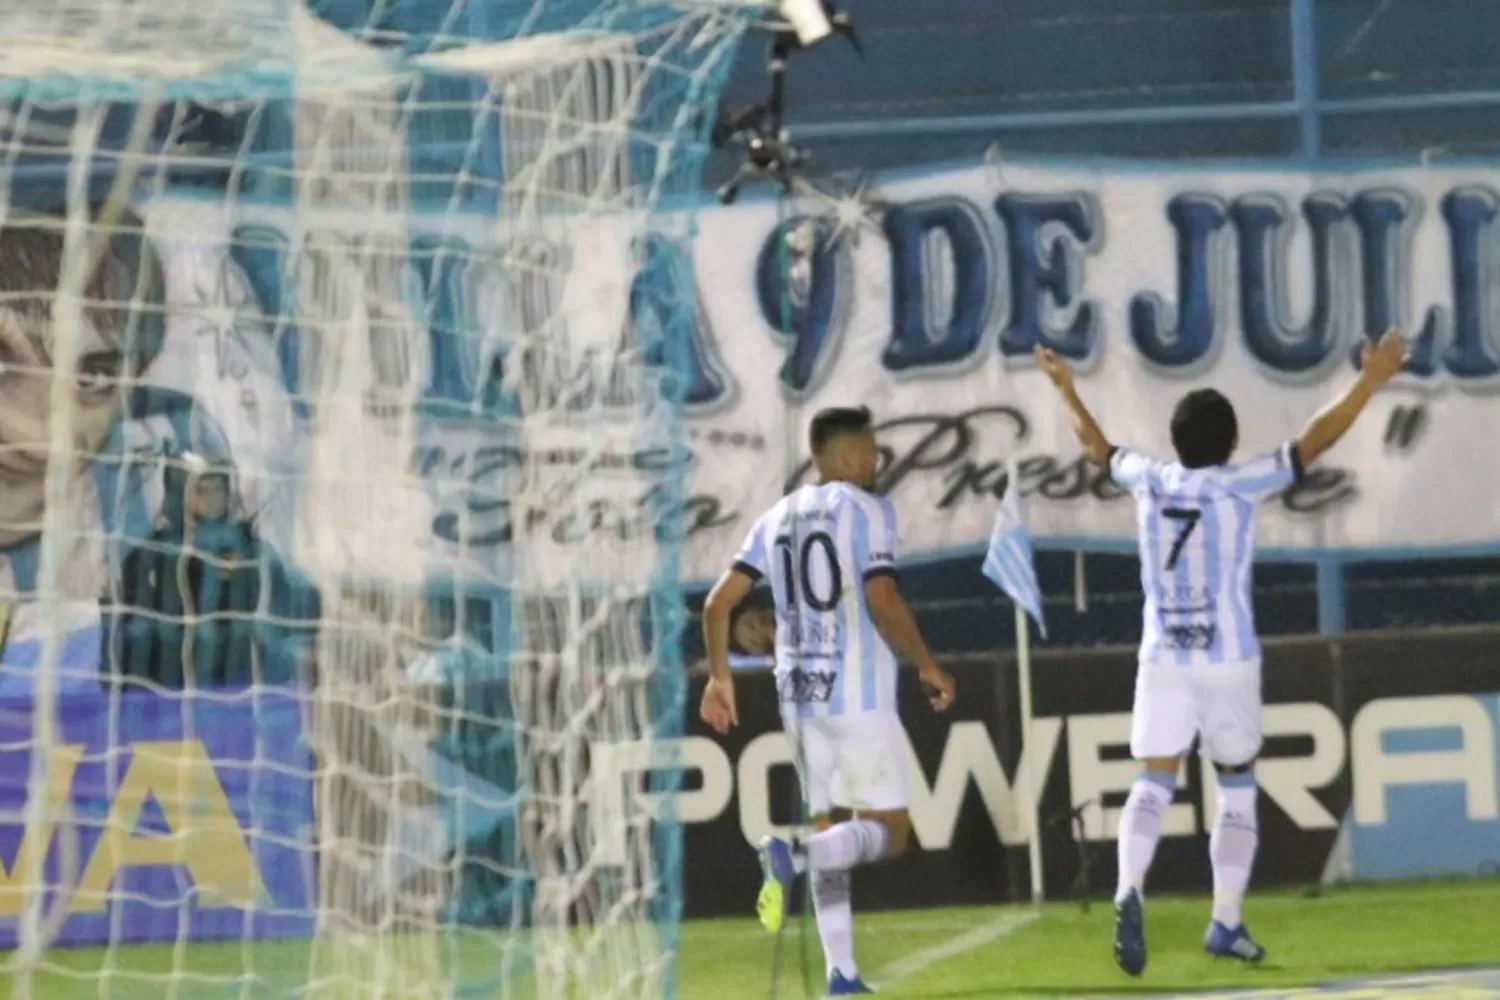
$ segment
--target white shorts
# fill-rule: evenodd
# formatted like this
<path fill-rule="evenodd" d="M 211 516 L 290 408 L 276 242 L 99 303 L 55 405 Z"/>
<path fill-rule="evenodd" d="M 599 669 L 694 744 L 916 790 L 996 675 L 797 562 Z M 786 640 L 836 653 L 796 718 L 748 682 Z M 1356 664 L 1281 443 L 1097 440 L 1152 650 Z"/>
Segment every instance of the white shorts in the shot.
<path fill-rule="evenodd" d="M 892 712 L 866 712 L 824 717 L 799 717 L 795 705 L 782 705 L 783 722 L 812 818 L 838 807 L 860 812 L 906 809 L 909 805 L 909 746 L 900 718 Z"/>
<path fill-rule="evenodd" d="M 1208 665 L 1179 666 L 1172 664 L 1141 663 L 1138 668 L 1132 716 L 1131 751 L 1135 759 L 1180 757 L 1190 751 L 1195 736 L 1201 739 L 1201 753 L 1213 763 L 1232 767 L 1251 762 L 1260 751 L 1262 699 L 1260 659 Z"/>

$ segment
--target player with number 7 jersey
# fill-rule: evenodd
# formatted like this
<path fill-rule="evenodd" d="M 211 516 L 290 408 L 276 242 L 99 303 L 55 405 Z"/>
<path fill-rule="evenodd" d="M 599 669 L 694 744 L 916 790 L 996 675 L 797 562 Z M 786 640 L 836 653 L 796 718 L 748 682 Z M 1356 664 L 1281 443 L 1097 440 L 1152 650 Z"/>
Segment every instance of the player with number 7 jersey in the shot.
<path fill-rule="evenodd" d="M 897 711 L 897 668 L 902 659 L 915 663 L 938 711 L 952 703 L 953 682 L 935 663 L 896 584 L 897 525 L 893 504 L 871 491 L 879 456 L 868 409 L 821 410 L 813 419 L 809 441 L 821 482 L 794 490 L 756 521 L 734 562 L 711 592 L 704 609 L 704 635 L 711 673 L 700 714 L 721 734 L 737 722 L 728 653 L 729 613 L 758 581 L 770 583 L 776 616 L 775 669 L 783 724 L 791 745 L 813 834 L 797 845 L 769 836 L 759 846 L 765 879 L 757 906 L 764 926 L 779 932 L 792 882 L 807 874 L 825 954 L 830 997 L 867 993 L 853 957 L 850 869 L 899 855 L 909 842 L 908 791 L 909 749 Z"/>
<path fill-rule="evenodd" d="M 1346 433 L 1375 392 L 1401 369 L 1407 358 L 1405 338 L 1393 331 L 1363 348 L 1360 374 L 1353 385 L 1309 421 L 1298 438 L 1245 463 L 1231 461 L 1238 444 L 1238 422 L 1230 401 L 1211 389 L 1190 391 L 1175 405 L 1170 430 L 1177 461 L 1160 461 L 1110 443 L 1077 393 L 1070 368 L 1050 350 L 1036 349 L 1038 363 L 1060 392 L 1087 459 L 1107 468 L 1113 481 L 1131 491 L 1137 505 L 1143 603 L 1143 626 L 1132 715 L 1131 752 L 1144 765 L 1119 816 L 1119 862 L 1114 949 L 1117 962 L 1129 975 L 1140 975 L 1146 964 L 1143 900 L 1144 885 L 1181 765 L 1196 740 L 1218 774 L 1217 809 L 1209 844 L 1214 882 L 1213 912 L 1203 947 L 1214 956 L 1257 962 L 1266 954 L 1242 923 L 1241 910 L 1258 844 L 1257 797 L 1253 766 L 1261 745 L 1261 653 L 1250 599 L 1257 505 L 1301 479 L 1304 469 Z"/>

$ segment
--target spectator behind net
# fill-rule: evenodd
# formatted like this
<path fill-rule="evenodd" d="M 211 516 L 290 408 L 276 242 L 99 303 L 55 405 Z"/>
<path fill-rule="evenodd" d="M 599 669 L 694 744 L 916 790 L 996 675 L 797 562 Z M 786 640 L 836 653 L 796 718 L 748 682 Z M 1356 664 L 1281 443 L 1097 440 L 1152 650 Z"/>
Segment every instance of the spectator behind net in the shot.
<path fill-rule="evenodd" d="M 127 554 L 121 580 L 123 608 L 119 611 L 120 664 L 125 674 L 174 689 L 186 686 L 243 685 L 257 681 L 256 613 L 260 605 L 262 546 L 250 520 L 240 515 L 234 489 L 234 467 L 225 459 L 211 460 L 197 453 L 185 452 L 171 458 L 164 469 L 164 503 L 161 520 L 148 539 Z"/>

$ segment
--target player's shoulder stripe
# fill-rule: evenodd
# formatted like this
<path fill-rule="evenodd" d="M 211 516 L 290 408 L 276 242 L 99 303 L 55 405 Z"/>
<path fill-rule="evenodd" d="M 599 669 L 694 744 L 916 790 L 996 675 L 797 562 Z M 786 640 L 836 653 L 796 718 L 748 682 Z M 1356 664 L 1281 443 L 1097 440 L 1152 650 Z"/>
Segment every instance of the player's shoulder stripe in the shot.
<path fill-rule="evenodd" d="M 852 484 L 846 484 L 849 495 L 854 498 L 857 503 L 868 512 L 877 513 L 882 516 L 893 516 L 895 512 L 894 506 L 889 497 Z"/>
<path fill-rule="evenodd" d="M 1195 492 L 1204 499 L 1209 499 L 1212 493 L 1227 491 L 1234 480 L 1234 473 L 1232 467 L 1219 466 L 1187 470 L 1183 480 L 1184 491 Z"/>
<path fill-rule="evenodd" d="M 881 495 L 851 484 L 848 489 L 848 495 L 864 516 L 868 519 L 871 533 L 888 532 L 896 523 L 896 513 L 894 505 L 888 497 Z"/>
<path fill-rule="evenodd" d="M 778 531 L 780 526 L 785 520 L 788 513 L 792 508 L 792 502 L 797 493 L 793 492 L 784 496 L 764 512 L 757 521 L 753 530 L 760 533 Z"/>
<path fill-rule="evenodd" d="M 798 506 L 808 493 L 817 489 L 813 485 L 804 485 L 784 495 L 771 509 L 771 513 L 782 515 Z"/>

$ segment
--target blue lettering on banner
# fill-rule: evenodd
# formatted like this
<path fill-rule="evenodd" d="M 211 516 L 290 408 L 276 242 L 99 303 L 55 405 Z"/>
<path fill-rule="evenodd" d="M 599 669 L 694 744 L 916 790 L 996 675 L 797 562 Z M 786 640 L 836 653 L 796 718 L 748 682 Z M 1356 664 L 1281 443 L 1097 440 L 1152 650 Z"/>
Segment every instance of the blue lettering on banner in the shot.
<path fill-rule="evenodd" d="M 1499 303 L 1493 301 L 1493 261 L 1494 223 L 1497 213 L 1497 197 L 1493 190 L 1483 187 L 1468 187 L 1451 192 L 1443 200 L 1442 211 L 1451 235 L 1453 296 L 1451 344 L 1443 354 L 1443 363 L 1451 374 L 1462 379 L 1490 379 L 1500 371 L 1493 344 L 1484 327 Z M 1436 326 L 1438 313 L 1434 308 L 1432 324 Z"/>
<path fill-rule="evenodd" d="M 763 475 L 788 428 L 783 403 L 867 401 L 900 414 L 880 432 L 880 477 L 910 525 L 918 478 L 937 509 L 969 517 L 1001 487 L 1012 452 L 1027 483 L 1039 483 L 1038 532 L 1054 538 L 1100 528 L 1060 506 L 1073 496 L 1117 505 L 1119 492 L 1082 460 L 1064 424 L 1031 411 L 1029 353 L 1041 344 L 1074 361 L 1119 431 L 1152 448 L 1144 422 L 1172 381 L 1211 375 L 1238 400 L 1256 393 L 1254 380 L 1299 387 L 1356 369 L 1362 348 L 1393 326 L 1412 337 L 1412 355 L 1395 393 L 1446 382 L 1461 390 L 1436 403 L 1469 428 L 1490 384 L 1500 378 L 1500 322 L 1493 271 L 1500 194 L 1453 171 L 1407 171 L 1319 176 L 1270 172 L 1054 170 L 1015 165 L 1002 192 L 977 169 L 896 181 L 863 207 L 835 197 L 802 199 L 790 218 L 766 204 L 703 210 L 696 232 L 648 223 L 628 251 L 604 267 L 609 285 L 577 284 L 591 222 L 545 237 L 490 231 L 468 220 L 416 218 L 403 247 L 339 237 L 336 221 L 288 240 L 278 219 L 249 210 L 228 251 L 270 317 L 279 373 L 303 418 L 313 417 L 323 341 L 299 299 L 313 294 L 355 310 L 360 296 L 323 296 L 322 288 L 377 281 L 368 327 L 402 324 L 399 349 L 371 340 L 377 389 L 395 388 L 386 375 L 409 378 L 419 419 L 416 461 L 429 489 L 433 540 L 480 550 L 492 569 L 519 532 L 570 546 L 597 540 L 718 534 L 774 500 Z M 688 495 L 676 485 L 677 460 L 621 467 L 620 489 L 602 497 L 573 492 L 546 507 L 513 502 L 528 489 L 509 437 L 514 416 L 559 414 L 558 436 L 573 434 L 572 414 L 630 407 L 642 358 L 686 421 Z M 1302 550 L 1321 537 L 1333 548 L 1489 544 L 1489 525 L 1436 529 L 1428 519 L 1393 520 L 1395 479 L 1357 493 L 1349 469 L 1321 469 L 1283 496 L 1273 545 Z M 1246 425 L 1246 444 L 1289 432 L 1304 400 L 1281 396 Z M 917 528 L 914 551 L 981 542 L 973 519 Z M 647 436 L 611 449 L 645 458 L 663 443 Z M 1435 439 L 1415 461 L 1434 463 L 1452 447 Z M 851 227 L 878 231 L 874 241 L 843 239 Z M 369 275 L 338 271 L 367 259 L 379 267 Z M 1110 542 L 1123 540 L 1123 521 L 1104 528 Z"/>
<path fill-rule="evenodd" d="M 1408 290 L 1407 273 L 1410 257 L 1408 228 L 1417 211 L 1416 200 L 1408 193 L 1398 189 L 1364 191 L 1350 201 L 1350 215 L 1359 232 L 1360 274 L 1364 295 L 1364 337 L 1373 342 L 1391 328 L 1404 328 L 1411 334 L 1408 373 L 1426 378 L 1434 373 L 1435 325 L 1430 317 L 1419 332 L 1413 329 L 1404 311 L 1404 301 Z M 1357 368 L 1364 340 L 1354 343 L 1351 357 Z"/>
<path fill-rule="evenodd" d="M 496 414 L 506 409 L 501 390 L 505 369 L 504 345 L 499 338 L 485 339 L 478 285 L 482 265 L 474 259 L 467 245 L 455 238 L 418 237 L 412 241 L 411 260 L 425 294 L 429 337 L 429 380 L 423 398 L 424 408 L 430 415 L 467 414 L 477 407 L 479 413 Z"/>
<path fill-rule="evenodd" d="M 1167 217 L 1177 236 L 1178 315 L 1175 329 L 1166 317 L 1168 308 L 1161 297 L 1154 293 L 1144 293 L 1131 300 L 1129 316 L 1130 333 L 1138 351 L 1149 361 L 1164 368 L 1177 368 L 1192 365 L 1208 354 L 1215 340 L 1215 306 L 1210 272 L 1213 236 L 1226 224 L 1228 216 L 1222 201 L 1211 196 L 1187 194 L 1174 197 L 1167 205 Z"/>
<path fill-rule="evenodd" d="M 1359 342 L 1397 326 L 1413 331 L 1413 354 L 1406 373 L 1419 379 L 1446 373 L 1463 384 L 1500 377 L 1500 347 L 1486 262 L 1493 241 L 1500 200 L 1490 187 L 1471 185 L 1449 190 L 1439 205 L 1450 248 L 1450 303 L 1423 310 L 1419 331 L 1407 315 L 1412 225 L 1423 209 L 1412 192 L 1387 186 L 1340 194 L 1314 192 L 1296 205 L 1309 237 L 1312 298 L 1309 316 L 1299 324 L 1287 315 L 1288 255 L 1294 208 L 1278 193 L 1249 192 L 1227 202 L 1217 195 L 1188 191 L 1171 196 L 1160 211 L 1175 235 L 1176 294 L 1172 305 L 1154 289 L 1142 289 L 1125 303 L 1128 338 L 1145 361 L 1164 371 L 1195 369 L 1222 336 L 1217 308 L 1233 282 L 1239 304 L 1238 326 L 1248 351 L 1269 374 L 1295 377 L 1320 368 L 1352 333 L 1344 328 L 1356 314 L 1364 320 L 1352 346 L 1351 364 L 1359 363 Z M 922 374 L 977 359 L 996 303 L 1007 303 L 998 343 L 1003 358 L 1022 358 L 1040 343 L 1078 362 L 1098 352 L 1102 310 L 1086 293 L 1085 260 L 1104 247 L 1100 208 L 1091 195 L 1012 192 L 995 199 L 991 220 L 969 199 L 947 196 L 890 204 L 882 221 L 891 265 L 890 332 L 880 363 L 890 373 Z M 507 372 L 503 324 L 492 314 L 501 301 L 480 301 L 479 285 L 489 280 L 529 330 L 546 321 L 552 297 L 511 276 L 492 255 L 480 260 L 463 236 L 414 236 L 410 256 L 420 301 L 412 303 L 431 328 L 424 411 L 437 415 L 505 412 L 500 386 Z M 848 253 L 829 218 L 802 215 L 773 226 L 756 255 L 755 283 L 761 323 L 787 342 L 780 384 L 795 399 L 824 382 L 837 356 L 854 279 Z M 625 336 L 639 338 L 648 358 L 684 375 L 680 395 L 690 412 L 711 412 L 736 393 L 735 380 L 717 356 L 714 334 L 702 309 L 683 311 L 680 304 L 699 297 L 692 259 L 676 241 L 648 233 L 639 244 Z M 301 333 L 287 281 L 300 281 L 286 235 L 272 225 L 237 227 L 230 250 L 267 315 L 279 317 L 275 334 L 282 379 L 293 398 L 305 397 L 304 375 L 318 346 Z M 1236 247 L 1237 272 L 1225 276 L 1215 264 L 1229 238 Z M 992 247 L 990 224 L 998 222 L 1004 254 Z"/>
<path fill-rule="evenodd" d="M 1084 248 L 1092 244 L 1099 231 L 1097 208 L 1086 195 L 1040 196 L 1009 194 L 999 197 L 995 207 L 1006 227 L 1011 309 L 1009 321 L 999 340 L 1003 356 L 1028 356 L 1037 345 L 1048 347 L 1065 357 L 1082 360 L 1092 352 L 1097 336 L 1097 306 L 1082 298 Z M 1072 319 L 1057 327 L 1043 319 L 1044 306 L 1048 312 L 1072 309 Z"/>
<path fill-rule="evenodd" d="M 417 446 L 415 468 L 426 481 L 442 484 L 439 512 L 431 523 L 435 538 L 469 549 L 489 549 L 512 543 L 517 536 L 544 527 L 556 543 L 578 545 L 592 538 L 665 537 L 675 523 L 666 517 L 672 498 L 659 486 L 638 493 L 578 502 L 574 493 L 587 477 L 625 474 L 659 483 L 674 468 L 690 461 L 687 452 L 648 444 L 629 451 L 594 451 L 583 446 L 537 450 L 525 448 L 513 434 L 492 426 L 455 423 L 431 428 Z M 567 471 L 566 484 L 554 490 L 549 507 L 513 504 L 509 484 L 527 468 Z M 701 530 L 703 517 L 716 517 L 716 509 L 705 512 L 702 503 L 712 498 L 688 497 L 688 531 Z"/>
<path fill-rule="evenodd" d="M 892 274 L 892 333 L 882 360 L 885 368 L 895 373 L 965 362 L 977 354 L 988 322 L 990 256 L 981 220 L 971 205 L 961 199 L 943 198 L 893 207 L 885 213 L 884 228 L 890 247 Z M 941 310 L 941 291 L 947 283 L 933 272 L 945 264 L 951 268 L 951 301 L 947 310 Z M 942 240 L 952 263 L 934 259 L 934 240 Z"/>
<path fill-rule="evenodd" d="M 1238 199 L 1231 210 L 1239 237 L 1241 326 L 1247 349 L 1258 362 L 1274 370 L 1294 375 L 1320 366 L 1332 353 L 1339 331 L 1334 328 L 1337 296 L 1334 284 L 1345 270 L 1332 259 L 1335 251 L 1335 226 L 1347 216 L 1347 209 L 1342 197 L 1312 196 L 1303 201 L 1303 212 L 1312 235 L 1313 305 L 1310 321 L 1300 329 L 1290 329 L 1281 316 L 1286 298 L 1285 281 L 1289 221 L 1286 204 L 1279 199 L 1257 196 Z"/>
<path fill-rule="evenodd" d="M 1297 325 L 1286 314 L 1292 208 L 1279 194 L 1251 192 L 1231 202 L 1202 192 L 1184 192 L 1167 200 L 1162 213 L 1176 235 L 1177 292 L 1174 311 L 1157 291 L 1143 290 L 1128 301 L 1127 322 L 1130 339 L 1144 359 L 1166 370 L 1192 368 L 1210 354 L 1218 336 L 1216 306 L 1226 293 L 1214 266 L 1220 235 L 1228 227 L 1237 249 L 1238 325 L 1251 355 L 1270 373 L 1296 377 L 1322 367 L 1350 333 L 1343 327 L 1362 308 L 1364 334 L 1373 339 L 1405 319 L 1400 315 L 1410 260 L 1408 224 L 1418 213 L 1412 195 L 1399 189 L 1374 188 L 1351 195 L 1312 193 L 1297 204 L 1310 238 L 1313 299 L 1308 319 Z M 913 373 L 962 362 L 977 354 L 993 301 L 1009 303 L 999 342 L 1003 357 L 1024 357 L 1039 343 L 1075 360 L 1086 360 L 1098 349 L 1100 310 L 1085 293 L 1084 260 L 1102 246 L 1098 205 L 1086 194 L 1047 195 L 1017 192 L 1000 196 L 993 205 L 1003 231 L 1005 270 L 996 272 L 986 229 L 973 205 L 957 197 L 929 198 L 888 207 L 883 223 L 891 258 L 891 335 L 881 360 L 887 371 Z M 760 250 L 757 278 L 762 320 L 774 330 L 786 325 L 792 330 L 782 382 L 799 395 L 814 388 L 836 352 L 849 273 L 827 220 L 798 217 L 773 229 Z M 1480 254 L 1494 238 L 1497 196 L 1485 187 L 1452 190 L 1441 202 L 1452 247 L 1452 326 L 1441 369 L 1461 381 L 1488 379 L 1500 373 L 1500 352 L 1491 341 Z M 1433 306 L 1417 335 L 1407 373 L 1420 378 L 1437 374 L 1439 329 L 1450 325 L 1447 307 Z M 800 228 L 816 232 L 815 251 L 791 251 L 791 277 L 780 241 Z M 945 242 L 948 254 L 932 253 L 933 240 Z M 934 301 L 947 288 L 946 303 Z"/>
<path fill-rule="evenodd" d="M 1350 363 L 1359 364 L 1359 342 L 1397 326 L 1413 331 L 1413 354 L 1406 373 L 1421 379 L 1444 373 L 1465 384 L 1500 377 L 1500 346 L 1486 262 L 1495 238 L 1500 199 L 1489 187 L 1470 185 L 1449 190 L 1438 207 L 1449 238 L 1451 304 L 1427 306 L 1418 331 L 1408 309 L 1411 227 L 1423 208 L 1411 192 L 1386 186 L 1343 194 L 1312 193 L 1296 205 L 1309 237 L 1312 299 L 1309 316 L 1298 324 L 1287 315 L 1288 243 L 1295 225 L 1290 204 L 1277 193 L 1246 193 L 1227 203 L 1217 195 L 1188 191 L 1171 196 L 1161 210 L 1175 237 L 1176 293 L 1172 306 L 1157 290 L 1142 289 L 1125 303 L 1128 338 L 1142 358 L 1163 371 L 1192 369 L 1210 355 L 1220 336 L 1217 307 L 1233 281 L 1239 304 L 1238 326 L 1248 351 L 1268 373 L 1295 377 L 1320 368 L 1349 336 L 1347 321 L 1361 315 Z M 882 220 L 891 264 L 890 333 L 880 361 L 888 372 L 918 374 L 977 359 L 996 303 L 1008 304 L 998 340 L 1003 358 L 1022 358 L 1040 343 L 1077 362 L 1095 355 L 1101 334 L 1101 305 L 1086 294 L 1085 260 L 1103 247 L 1101 212 L 1091 195 L 1012 192 L 993 202 L 1005 253 L 996 254 L 985 214 L 970 200 L 947 196 L 891 204 Z M 498 297 L 511 299 L 528 330 L 547 320 L 551 297 L 508 277 L 497 260 L 479 259 L 461 236 L 421 236 L 412 238 L 411 259 L 421 300 L 413 304 L 432 329 L 423 406 L 432 414 L 504 412 L 505 338 L 495 335 L 497 302 L 479 302 L 480 281 L 495 280 Z M 773 227 L 759 250 L 755 267 L 756 298 L 763 326 L 787 341 L 780 383 L 794 399 L 815 390 L 834 364 L 853 288 L 849 254 L 828 218 L 798 215 Z M 676 242 L 650 233 L 641 240 L 626 335 L 640 337 L 648 357 L 684 375 L 681 397 L 691 412 L 710 412 L 735 394 L 735 381 L 717 356 L 714 334 L 701 308 L 684 313 L 679 303 L 698 298 L 692 260 Z M 298 329 L 295 296 L 282 291 L 287 281 L 300 281 L 286 235 L 268 224 L 237 227 L 230 250 L 267 315 L 279 317 L 275 332 L 282 379 L 293 398 L 305 397 L 304 377 L 317 346 Z M 1226 237 L 1236 246 L 1237 271 L 1225 277 L 1215 265 Z"/>
<path fill-rule="evenodd" d="M 708 411 L 732 394 L 732 381 L 713 352 L 711 332 L 701 308 L 689 249 L 654 232 L 643 237 L 639 246 L 640 267 L 632 284 L 627 321 L 630 334 L 638 338 L 646 361 L 671 373 L 684 373 L 687 379 L 683 385 L 671 384 L 668 395 L 679 396 L 690 413 Z M 684 310 L 683 303 L 693 303 L 695 308 Z"/>
<path fill-rule="evenodd" d="M 285 295 L 283 289 L 289 284 L 294 287 L 298 277 L 289 269 L 293 259 L 289 252 L 289 240 L 283 231 L 273 226 L 253 225 L 238 227 L 232 232 L 229 253 L 230 259 L 239 266 L 264 316 L 275 318 L 276 353 L 282 380 L 292 398 L 297 415 L 306 417 L 309 409 L 301 394 L 303 390 L 299 367 L 302 349 L 300 331 L 293 311 L 298 295 Z"/>
<path fill-rule="evenodd" d="M 841 273 L 847 270 L 845 250 L 832 239 L 832 225 L 826 220 L 801 216 L 792 218 L 775 227 L 759 253 L 756 270 L 757 297 L 764 323 L 786 341 L 788 355 L 780 374 L 782 385 L 794 399 L 815 386 L 815 378 L 834 357 L 843 322 L 841 285 L 848 281 Z"/>

